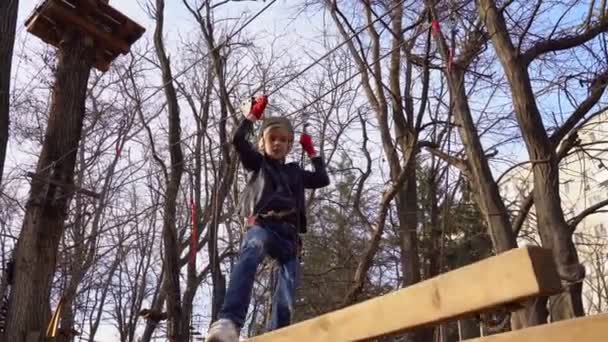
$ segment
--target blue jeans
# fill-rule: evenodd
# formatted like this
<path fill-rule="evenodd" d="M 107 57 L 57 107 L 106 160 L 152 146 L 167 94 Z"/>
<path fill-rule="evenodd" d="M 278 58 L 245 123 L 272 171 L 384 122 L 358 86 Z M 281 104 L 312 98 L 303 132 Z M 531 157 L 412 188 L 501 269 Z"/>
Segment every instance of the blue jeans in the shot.
<path fill-rule="evenodd" d="M 293 310 L 295 290 L 299 279 L 299 262 L 297 256 L 297 242 L 278 233 L 287 227 L 282 223 L 271 223 L 273 224 L 254 225 L 247 231 L 242 243 L 239 258 L 232 271 L 229 284 L 222 307 L 219 314 L 219 318 L 230 319 L 240 328 L 244 325 L 248 308 L 250 302 L 256 271 L 259 265 L 267 254 L 278 261 L 278 266 L 274 277 L 277 281 L 273 298 L 271 319 L 267 327 L 268 332 L 291 324 L 291 318 Z"/>

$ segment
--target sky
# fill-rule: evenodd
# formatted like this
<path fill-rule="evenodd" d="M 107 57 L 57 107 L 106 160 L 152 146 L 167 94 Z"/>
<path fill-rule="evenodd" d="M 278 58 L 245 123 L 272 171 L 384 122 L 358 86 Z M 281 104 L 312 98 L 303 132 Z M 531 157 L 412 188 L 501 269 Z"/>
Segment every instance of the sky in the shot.
<path fill-rule="evenodd" d="M 313 17 L 303 14 L 294 19 L 295 10 L 293 6 L 294 1 L 278 0 L 272 6 L 252 23 L 245 31 L 250 34 L 260 33 L 260 39 L 269 39 L 276 34 L 284 37 L 283 44 L 293 46 L 292 53 L 299 53 L 298 49 L 320 33 L 325 23 L 322 17 Z M 170 53 L 175 54 L 182 38 L 190 36 L 197 31 L 196 24 L 184 6 L 181 0 L 166 0 L 165 17 L 165 29 L 166 43 Z M 119 1 L 115 0 L 110 2 L 114 7 L 147 29 L 145 35 L 137 44 L 144 44 L 146 40 L 150 41 L 154 30 L 154 24 L 142 7 L 144 0 L 127 0 Z M 40 1 L 36 0 L 20 0 L 18 25 L 17 29 L 18 35 L 15 50 L 16 54 L 39 44 L 38 39 L 26 33 L 23 23 Z M 269 3 L 271 0 L 261 1 L 231 1 L 224 5 L 220 16 L 228 18 L 240 17 L 244 14 L 252 15 Z M 25 67 L 18 60 L 13 66 L 14 83 L 27 84 L 34 73 L 23 72 Z M 102 342 L 115 341 L 114 329 L 105 327 L 97 336 L 96 340 Z M 15 149 L 9 148 L 9 163 L 17 164 L 22 156 L 14 153 Z"/>

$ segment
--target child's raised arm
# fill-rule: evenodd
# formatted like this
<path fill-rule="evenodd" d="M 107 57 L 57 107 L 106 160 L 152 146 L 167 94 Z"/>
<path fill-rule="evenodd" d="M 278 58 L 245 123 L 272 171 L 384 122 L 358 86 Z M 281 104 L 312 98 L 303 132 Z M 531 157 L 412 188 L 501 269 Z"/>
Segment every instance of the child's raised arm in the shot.
<path fill-rule="evenodd" d="M 314 172 L 302 170 L 302 177 L 304 188 L 315 189 L 324 187 L 330 184 L 330 182 L 323 159 L 319 156 L 318 156 L 313 144 L 311 136 L 305 133 L 300 137 L 300 144 L 311 160 L 314 168 Z"/>
<path fill-rule="evenodd" d="M 311 159 L 314 168 L 314 172 L 302 170 L 302 177 L 304 188 L 312 189 L 316 189 L 328 186 L 330 182 L 323 159 L 320 157 L 315 157 Z"/>
<path fill-rule="evenodd" d="M 253 123 L 263 117 L 263 113 L 267 103 L 267 96 L 250 97 L 240 105 L 242 113 L 245 117 L 245 119 L 241 121 L 234 134 L 232 141 L 244 167 L 250 171 L 257 171 L 260 169 L 263 157 L 251 144 L 247 139 L 247 134 L 253 131 Z"/>
<path fill-rule="evenodd" d="M 245 169 L 256 172 L 260 169 L 263 157 L 252 145 L 247 139 L 247 134 L 253 130 L 253 122 L 248 119 L 243 119 L 235 131 L 232 142 L 238 154 Z"/>

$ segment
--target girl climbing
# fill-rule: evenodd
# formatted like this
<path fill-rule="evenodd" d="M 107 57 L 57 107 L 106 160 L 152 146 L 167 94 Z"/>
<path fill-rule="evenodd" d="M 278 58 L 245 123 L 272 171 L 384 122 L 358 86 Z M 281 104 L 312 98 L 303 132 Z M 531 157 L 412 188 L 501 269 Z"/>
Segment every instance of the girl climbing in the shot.
<path fill-rule="evenodd" d="M 323 159 L 317 154 L 310 135 L 303 133 L 300 139 L 300 144 L 311 160 L 315 170 L 314 172 L 304 170 L 296 163 L 286 163 L 285 160 L 292 147 L 294 139 L 294 131 L 290 121 L 283 117 L 271 117 L 264 119 L 263 115 L 267 100 L 264 95 L 247 101 L 240 106 L 245 118 L 240 124 L 233 137 L 233 144 L 245 169 L 252 173 L 240 201 L 240 213 L 245 220 L 245 233 L 241 246 L 239 258 L 232 271 L 224 302 L 217 321 L 212 324 L 208 332 L 207 342 L 238 342 L 239 330 L 244 324 L 250 300 L 257 267 L 267 255 L 278 262 L 275 292 L 273 297 L 271 319 L 268 325 L 268 331 L 290 325 L 293 311 L 295 290 L 298 282 L 299 272 L 298 252 L 300 244 L 299 233 L 306 233 L 306 219 L 304 189 L 315 189 L 324 187 L 330 184 Z M 252 131 L 254 122 L 262 120 L 257 151 L 247 140 L 247 134 Z"/>

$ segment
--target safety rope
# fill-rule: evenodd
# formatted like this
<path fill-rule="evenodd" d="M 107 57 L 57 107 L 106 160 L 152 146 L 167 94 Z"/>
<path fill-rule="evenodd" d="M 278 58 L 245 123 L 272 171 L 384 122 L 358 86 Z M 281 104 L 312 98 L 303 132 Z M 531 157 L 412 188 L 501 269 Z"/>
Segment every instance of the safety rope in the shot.
<path fill-rule="evenodd" d="M 266 4 L 263 8 L 250 18 L 234 32 L 225 39 L 224 41 L 201 57 L 196 60 L 192 63 L 186 68 L 170 78 L 171 79 L 161 85 L 157 90 L 139 102 L 143 103 L 154 97 L 168 85 L 179 78 L 189 71 L 214 52 L 222 47 L 243 30 L 264 12 L 273 4 L 278 0 L 273 0 Z M 58 162 L 66 158 L 73 153 L 79 148 L 77 147 L 67 152 L 54 161 Z M 50 164 L 40 170 L 39 172 L 43 172 L 47 170 L 52 166 Z M 186 140 L 183 139 L 173 144 L 181 143 Z M 170 147 L 174 145 L 170 145 Z"/>
<path fill-rule="evenodd" d="M 287 117 L 292 116 L 305 110 L 336 90 L 355 78 L 364 71 L 359 70 L 352 75 L 330 89 L 326 92 L 316 97 L 308 103 L 301 107 L 285 115 Z M 386 53 L 380 56 L 375 60 L 368 64 L 368 67 L 375 65 L 395 51 L 395 50 L 400 48 L 404 45 L 405 41 L 403 43 L 395 47 Z M 135 178 L 124 183 L 122 183 L 123 186 L 128 185 L 149 177 L 162 171 L 162 169 L 140 177 Z M 316 60 L 309 66 L 299 72 L 299 77 L 304 72 L 308 70 L 319 62 L 321 58 Z M 181 143 L 199 134 L 198 132 L 192 133 L 194 134 L 189 135 L 177 142 L 173 143 L 174 144 Z M 209 152 L 213 152 L 214 150 L 219 149 L 231 143 L 223 143 L 225 144 L 220 144 L 211 148 Z M 183 161 L 176 165 L 184 164 L 191 161 L 193 157 L 182 160 Z M 426 31 L 422 30 L 415 34 L 413 38 L 415 38 Z M 173 79 L 183 75 L 183 72 L 173 77 Z M 225 118 L 217 122 L 222 123 L 229 118 Z M 381 16 L 375 16 L 379 19 L 385 16 L 388 12 Z M 69 153 L 56 160 L 58 161 L 70 154 Z M 277 88 L 269 94 L 276 93 L 279 88 Z M 269 6 L 266 6 L 263 10 L 259 12 L 257 16 Z M 330 54 L 326 53 L 322 58 L 325 58 Z M 279 86 L 283 87 L 287 84 L 285 82 Z M 245 24 L 247 25 L 253 20 L 253 18 Z M 348 38 L 350 41 L 356 34 Z M 336 50 L 336 48 L 333 48 L 330 53 Z M 306 130 L 307 123 L 305 119 L 305 128 Z M 192 248 L 193 251 L 196 251 L 196 248 Z M 275 2 L 273 0 L 269 5 Z M 359 30 L 357 32 L 359 33 L 363 30 Z M 293 81 L 294 77 L 289 81 Z M 339 46 L 345 45 L 343 43 Z M 431 30 L 432 28 L 432 22 L 431 24 Z M 242 28 L 238 30 L 239 32 Z"/>
<path fill-rule="evenodd" d="M 401 0 L 400 2 L 390 8 L 383 14 L 379 16 L 374 20 L 353 33 L 342 42 L 311 63 L 309 65 L 292 76 L 287 80 L 265 95 L 270 96 L 274 94 L 291 82 L 306 72 L 333 53 L 346 44 L 372 25 L 379 21 L 387 15 L 402 2 L 406 0 Z M 183 75 L 201 61 L 210 55 L 210 54 L 224 45 L 237 34 L 241 32 L 242 30 L 276 1 L 274 0 L 268 4 L 236 31 L 220 44 L 200 58 L 196 60 L 189 66 L 174 76 L 168 81 L 163 84 L 159 89 L 148 96 L 138 101 L 141 103 L 146 102 L 160 92 L 164 87 Z M 181 139 L 180 140 L 169 145 L 168 148 L 172 147 L 175 144 L 181 143 L 197 135 L 198 131 Z M 75 148 L 62 156 L 55 161 L 59 161 L 65 158 L 76 150 L 78 148 Z M 222 123 L 228 118 L 217 121 L 217 123 Z M 40 173 L 44 171 L 50 166 L 48 166 L 40 171 Z M 328 92 L 320 97 L 327 96 Z M 296 112 L 290 114 L 295 114 Z"/>
<path fill-rule="evenodd" d="M 290 117 L 303 111 L 304 111 L 321 100 L 326 96 L 330 94 L 337 89 L 343 86 L 347 83 L 351 81 L 362 73 L 362 70 L 358 70 L 350 76 L 327 91 L 320 95 L 301 107 L 285 115 L 285 117 Z M 368 64 L 368 66 L 372 66 L 378 63 L 395 51 L 405 45 L 405 40 L 403 43 L 391 49 L 387 52 Z M 159 170 L 133 179 L 124 183 L 123 186 L 131 184 L 155 174 L 162 172 L 162 170 Z M 173 144 L 181 143 L 198 135 L 198 131 L 183 138 L 179 141 Z M 227 142 L 226 143 L 217 145 L 209 149 L 210 153 L 232 143 Z M 180 165 L 191 161 L 193 157 L 184 160 L 176 165 Z M 412 37 L 415 38 L 425 32 L 425 30 L 421 30 Z M 217 123 L 222 123 L 228 119 L 228 117 L 224 119 L 218 120 Z M 448 18 L 445 15 L 443 19 Z M 431 24 L 431 30 L 432 28 L 432 22 Z M 173 145 L 169 145 L 170 148 Z"/>
<path fill-rule="evenodd" d="M 294 75 L 277 87 L 270 92 L 265 95 L 269 97 L 277 92 L 292 81 L 299 77 L 306 72 L 316 65 L 321 61 L 343 46 L 349 42 L 361 33 L 379 21 L 384 17 L 388 15 L 396 8 L 406 0 L 400 0 L 395 5 L 388 9 L 385 13 L 380 16 L 376 16 L 376 19 L 365 25 L 358 30 L 353 33 L 343 41 L 339 44 L 328 51 L 322 56 L 317 59 Z"/>

